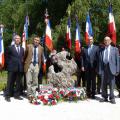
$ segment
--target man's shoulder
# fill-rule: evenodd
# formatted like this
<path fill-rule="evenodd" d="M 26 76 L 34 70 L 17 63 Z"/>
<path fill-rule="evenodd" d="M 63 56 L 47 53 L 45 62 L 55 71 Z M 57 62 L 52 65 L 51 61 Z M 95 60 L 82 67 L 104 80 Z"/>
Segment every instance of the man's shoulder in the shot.
<path fill-rule="evenodd" d="M 33 44 L 28 44 L 27 47 L 27 49 L 31 49 L 33 46 Z"/>
<path fill-rule="evenodd" d="M 111 46 L 111 49 L 118 51 L 118 48 L 113 46 Z"/>
<path fill-rule="evenodd" d="M 38 47 L 43 50 L 43 48 L 40 44 Z"/>

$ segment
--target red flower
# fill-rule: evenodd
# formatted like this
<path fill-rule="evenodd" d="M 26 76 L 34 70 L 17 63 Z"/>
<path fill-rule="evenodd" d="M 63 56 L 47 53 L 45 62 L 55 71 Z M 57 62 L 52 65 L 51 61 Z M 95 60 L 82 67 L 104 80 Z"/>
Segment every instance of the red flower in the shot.
<path fill-rule="evenodd" d="M 55 97 L 57 93 L 56 91 L 52 91 L 52 93 Z"/>
<path fill-rule="evenodd" d="M 44 95 L 40 95 L 39 97 L 38 95 L 38 100 L 39 98 L 42 102 L 44 99 Z"/>
<path fill-rule="evenodd" d="M 55 100 L 52 100 L 52 105 L 56 105 L 56 104 Z"/>
<path fill-rule="evenodd" d="M 77 97 L 77 95 L 75 94 L 73 94 L 73 97 Z"/>
<path fill-rule="evenodd" d="M 63 95 L 64 95 L 64 91 L 60 91 L 60 94 Z"/>
<path fill-rule="evenodd" d="M 58 95 L 56 95 L 56 99 L 59 100 L 60 98 L 60 96 Z"/>
<path fill-rule="evenodd" d="M 48 100 L 44 99 L 43 102 L 44 105 L 47 105 L 48 104 Z"/>
<path fill-rule="evenodd" d="M 53 94 L 51 94 L 47 97 L 50 99 L 53 99 Z"/>

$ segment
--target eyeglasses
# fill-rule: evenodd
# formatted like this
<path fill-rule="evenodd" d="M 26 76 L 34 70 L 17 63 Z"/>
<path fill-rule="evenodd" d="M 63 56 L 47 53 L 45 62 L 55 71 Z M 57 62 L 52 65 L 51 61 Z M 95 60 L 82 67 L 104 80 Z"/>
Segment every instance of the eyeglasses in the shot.
<path fill-rule="evenodd" d="M 19 38 L 14 38 L 17 39 L 21 39 Z"/>
<path fill-rule="evenodd" d="M 40 41 L 40 40 L 35 38 L 34 40 Z"/>

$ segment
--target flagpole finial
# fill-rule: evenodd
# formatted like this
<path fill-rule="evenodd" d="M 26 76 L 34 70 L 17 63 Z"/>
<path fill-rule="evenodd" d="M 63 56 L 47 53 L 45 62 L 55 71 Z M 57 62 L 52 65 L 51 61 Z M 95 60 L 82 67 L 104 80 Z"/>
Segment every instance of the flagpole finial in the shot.
<path fill-rule="evenodd" d="M 48 9 L 46 7 L 45 14 L 45 23 L 47 24 L 49 16 L 48 11 Z"/>
<path fill-rule="evenodd" d="M 2 24 L 0 24 L 0 28 L 4 28 L 4 25 Z"/>

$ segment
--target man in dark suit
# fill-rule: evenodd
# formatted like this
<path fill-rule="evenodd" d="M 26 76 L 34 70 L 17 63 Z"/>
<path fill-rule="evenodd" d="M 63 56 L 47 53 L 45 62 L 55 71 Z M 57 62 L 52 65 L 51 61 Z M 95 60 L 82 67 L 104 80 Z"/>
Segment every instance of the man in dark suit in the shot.
<path fill-rule="evenodd" d="M 23 70 L 24 50 L 20 45 L 21 39 L 19 35 L 16 35 L 14 39 L 15 39 L 15 44 L 8 47 L 7 51 L 6 52 L 6 62 L 8 74 L 8 79 L 6 88 L 5 93 L 5 100 L 9 102 L 10 102 L 10 97 L 14 95 L 15 99 L 17 99 L 21 100 L 22 98 L 20 96 L 20 87 L 21 81 Z"/>
<path fill-rule="evenodd" d="M 100 55 L 99 70 L 99 74 L 101 75 L 102 81 L 102 96 L 103 98 L 99 101 L 102 102 L 107 102 L 108 100 L 107 87 L 109 84 L 110 94 L 109 98 L 111 103 L 113 104 L 117 103 L 115 101 L 114 93 L 115 81 L 115 76 L 118 75 L 119 71 L 119 53 L 117 48 L 112 46 L 111 45 L 111 41 L 110 36 L 109 38 L 108 36 L 104 38 L 105 49 L 102 51 L 101 51 Z"/>
<path fill-rule="evenodd" d="M 90 98 L 95 99 L 96 87 L 96 77 L 98 62 L 98 54 L 99 50 L 98 46 L 94 45 L 93 42 L 93 37 L 90 37 L 89 40 L 89 45 L 88 47 L 84 49 L 82 59 L 82 71 L 85 71 L 86 80 L 87 84 L 87 90 L 86 88 L 88 98 Z"/>

